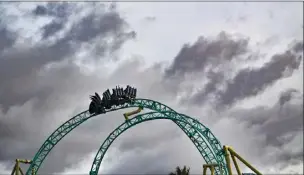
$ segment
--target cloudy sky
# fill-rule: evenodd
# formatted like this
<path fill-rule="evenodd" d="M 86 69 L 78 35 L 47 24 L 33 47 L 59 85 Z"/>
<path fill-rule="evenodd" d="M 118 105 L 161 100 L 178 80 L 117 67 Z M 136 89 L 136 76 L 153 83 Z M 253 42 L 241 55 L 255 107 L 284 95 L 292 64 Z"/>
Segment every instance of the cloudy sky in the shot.
<path fill-rule="evenodd" d="M 231 146 L 263 173 L 303 173 L 303 7 L 302 3 L 206 3 L 122 3 L 113 4 L 91 3 L 0 3 L 0 174 L 11 172 L 15 158 L 31 159 L 49 134 L 55 130 L 61 123 L 78 113 L 88 109 L 90 95 L 118 85 L 129 84 L 138 87 L 138 96 L 142 98 L 150 98 L 168 105 L 178 111 L 196 118 L 209 127 L 222 144 Z M 151 121 L 137 126 L 120 136 L 108 151 L 99 172 L 105 174 L 134 173 L 168 173 L 177 166 L 190 165 L 192 173 L 201 173 L 204 161 L 190 140 L 171 121 Z M 103 141 L 110 132 L 123 122 L 122 110 L 91 119 L 73 131 L 56 146 L 44 162 L 39 173 L 88 173 L 96 152 Z"/>

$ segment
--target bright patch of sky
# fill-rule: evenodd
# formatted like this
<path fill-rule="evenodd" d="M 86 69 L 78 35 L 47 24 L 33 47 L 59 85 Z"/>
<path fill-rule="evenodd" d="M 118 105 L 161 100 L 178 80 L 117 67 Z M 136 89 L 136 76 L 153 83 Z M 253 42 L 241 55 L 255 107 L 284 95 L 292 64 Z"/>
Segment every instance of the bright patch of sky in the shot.
<path fill-rule="evenodd" d="M 244 3 L 240 2 L 232 3 L 213 3 L 209 2 L 191 3 L 172 3 L 168 2 L 156 3 L 119 3 L 118 8 L 123 14 L 130 25 L 137 33 L 137 38 L 135 42 L 131 42 L 125 46 L 124 52 L 126 55 L 139 54 L 144 56 L 149 63 L 161 61 L 169 61 L 173 59 L 181 48 L 183 44 L 195 42 L 199 36 L 214 36 L 223 30 L 232 33 L 239 34 L 250 37 L 250 43 L 254 45 L 259 42 L 263 43 L 268 39 L 268 45 L 265 49 L 258 46 L 255 48 L 268 53 L 270 48 L 275 52 L 280 47 L 286 47 L 286 42 L 290 42 L 292 38 L 302 38 L 302 26 L 298 24 L 303 23 L 302 11 L 302 7 L 297 3 Z M 274 41 L 279 40 L 280 44 L 276 43 L 276 48 L 271 48 L 272 44 L 269 39 Z"/>

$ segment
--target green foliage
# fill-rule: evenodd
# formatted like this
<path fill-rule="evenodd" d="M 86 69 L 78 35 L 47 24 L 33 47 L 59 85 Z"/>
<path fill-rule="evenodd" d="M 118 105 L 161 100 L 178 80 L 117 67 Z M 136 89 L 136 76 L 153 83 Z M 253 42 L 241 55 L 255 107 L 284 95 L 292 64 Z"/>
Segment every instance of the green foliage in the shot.
<path fill-rule="evenodd" d="M 188 168 L 185 166 L 181 169 L 178 165 L 175 170 L 175 172 L 172 172 L 168 175 L 189 175 L 190 169 L 191 168 Z"/>

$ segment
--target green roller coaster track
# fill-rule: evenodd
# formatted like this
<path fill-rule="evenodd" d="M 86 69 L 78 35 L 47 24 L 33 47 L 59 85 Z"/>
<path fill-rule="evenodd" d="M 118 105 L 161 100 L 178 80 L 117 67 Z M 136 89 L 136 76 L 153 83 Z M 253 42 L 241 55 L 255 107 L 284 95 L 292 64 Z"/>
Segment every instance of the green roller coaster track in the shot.
<path fill-rule="evenodd" d="M 108 148 L 115 139 L 117 137 L 124 131 L 133 126 L 139 123 L 146 121 L 158 119 L 167 119 L 171 120 L 175 123 L 182 129 L 195 145 L 206 162 L 207 163 L 215 163 L 221 165 L 215 169 L 215 174 L 221 174 L 221 172 L 226 175 L 228 172 L 223 149 L 220 143 L 211 132 L 209 128 L 206 127 L 197 120 L 183 114 L 178 113 L 169 107 L 159 102 L 147 99 L 135 99 L 131 102 L 118 106 L 114 106 L 105 112 L 110 112 L 122 109 L 136 107 L 141 107 L 155 111 L 156 112 L 141 114 L 131 119 L 122 124 L 108 136 L 100 148 L 94 160 L 90 173 L 92 175 L 97 175 L 103 156 Z M 98 115 L 94 114 L 90 114 L 87 110 L 75 116 L 67 121 L 55 130 L 46 140 L 35 155 L 25 175 L 37 174 L 38 170 L 50 151 L 52 150 L 59 141 L 75 128 L 89 119 Z"/>
<path fill-rule="evenodd" d="M 188 123 L 187 118 L 180 114 L 173 112 L 165 112 L 161 113 L 155 112 L 148 112 L 150 113 L 145 113 L 137 116 L 123 123 L 119 126 L 108 136 L 99 149 L 96 155 L 91 168 L 90 175 L 97 175 L 103 158 L 106 152 L 110 146 L 118 136 L 130 128 L 140 123 L 152 120 L 162 119 L 166 119 L 174 121 L 185 133 L 189 137 L 205 160 L 207 164 L 215 163 L 209 158 L 213 155 L 207 155 L 206 151 L 209 151 L 207 147 L 208 147 L 201 134 L 197 131 L 201 129 L 195 126 L 195 120 L 190 120 Z M 217 173 L 220 173 L 221 170 L 219 168 L 216 168 Z M 223 163 L 221 167 L 226 167 Z M 225 172 L 225 168 L 221 171 Z"/>

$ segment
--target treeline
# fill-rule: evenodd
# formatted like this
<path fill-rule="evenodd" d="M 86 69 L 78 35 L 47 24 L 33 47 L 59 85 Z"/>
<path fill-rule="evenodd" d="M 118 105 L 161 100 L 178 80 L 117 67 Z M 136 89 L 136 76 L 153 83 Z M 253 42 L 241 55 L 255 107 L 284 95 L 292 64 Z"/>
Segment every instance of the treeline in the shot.
<path fill-rule="evenodd" d="M 190 172 L 190 168 L 189 168 L 185 166 L 182 168 L 181 168 L 178 166 L 177 166 L 174 172 L 169 173 L 169 175 L 189 175 Z"/>

